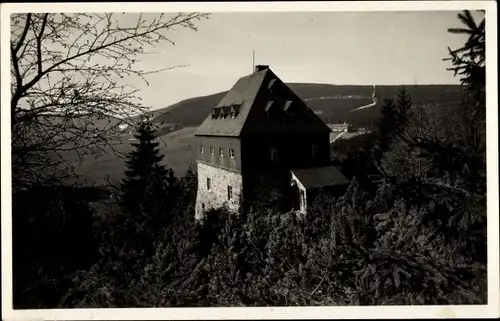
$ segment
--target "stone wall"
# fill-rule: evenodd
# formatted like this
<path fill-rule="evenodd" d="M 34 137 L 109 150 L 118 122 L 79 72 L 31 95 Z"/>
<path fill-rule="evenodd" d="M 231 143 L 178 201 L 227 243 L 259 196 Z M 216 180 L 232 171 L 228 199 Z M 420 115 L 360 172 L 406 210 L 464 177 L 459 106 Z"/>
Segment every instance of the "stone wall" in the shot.
<path fill-rule="evenodd" d="M 214 208 L 222 207 L 226 205 L 230 210 L 237 211 L 239 210 L 240 202 L 240 196 L 242 192 L 242 176 L 240 172 L 225 169 L 210 165 L 199 160 L 197 164 L 198 186 L 195 213 L 197 221 L 203 217 L 203 204 L 205 207 L 205 211 Z M 228 186 L 232 186 L 232 198 L 228 201 Z M 210 190 L 207 189 L 207 178 L 210 178 L 211 182 Z"/>

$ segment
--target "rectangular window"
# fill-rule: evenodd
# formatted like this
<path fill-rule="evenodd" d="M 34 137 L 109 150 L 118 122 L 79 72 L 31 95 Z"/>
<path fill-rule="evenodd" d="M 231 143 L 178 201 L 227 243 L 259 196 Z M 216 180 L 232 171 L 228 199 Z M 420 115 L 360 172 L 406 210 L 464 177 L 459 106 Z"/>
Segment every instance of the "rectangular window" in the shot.
<path fill-rule="evenodd" d="M 207 178 L 207 190 L 210 190 L 211 188 L 211 179 L 209 178 Z"/>
<path fill-rule="evenodd" d="M 232 199 L 232 188 L 233 187 L 229 186 L 227 187 L 228 199 L 228 200 Z"/>
<path fill-rule="evenodd" d="M 313 144 L 312 147 L 312 157 L 315 158 L 317 157 L 318 153 L 318 146 L 317 144 Z"/>
<path fill-rule="evenodd" d="M 270 160 L 273 161 L 277 161 L 278 157 L 278 150 L 274 147 L 270 149 Z"/>
<path fill-rule="evenodd" d="M 221 148 L 220 147 L 219 152 L 220 157 L 224 157 L 224 155 L 223 148 Z"/>
<path fill-rule="evenodd" d="M 234 149 L 229 149 L 229 154 L 230 158 L 234 159 L 235 158 L 235 154 Z"/>
<path fill-rule="evenodd" d="M 210 153 L 211 155 L 215 155 L 215 151 L 214 147 L 211 146 L 210 149 Z"/>
<path fill-rule="evenodd" d="M 204 150 L 203 145 L 200 145 L 200 153 L 203 154 L 204 152 Z"/>
<path fill-rule="evenodd" d="M 206 204 L 202 203 L 202 211 L 205 211 L 205 205 Z"/>

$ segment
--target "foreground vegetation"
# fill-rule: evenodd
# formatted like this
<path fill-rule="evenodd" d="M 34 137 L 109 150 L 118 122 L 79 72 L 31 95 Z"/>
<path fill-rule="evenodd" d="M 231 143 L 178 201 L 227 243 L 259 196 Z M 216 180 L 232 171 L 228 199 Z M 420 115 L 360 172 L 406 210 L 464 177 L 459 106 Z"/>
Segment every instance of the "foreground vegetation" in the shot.
<path fill-rule="evenodd" d="M 463 98 L 450 115 L 444 110 L 431 114 L 402 89 L 398 96 L 386 99 L 381 109 L 381 120 L 375 133 L 339 142 L 336 164 L 353 181 L 342 197 L 334 198 L 326 194 L 318 196 L 310 213 L 306 217 L 273 212 L 266 202 L 270 195 L 263 195 L 240 215 L 230 214 L 223 208 L 209 212 L 201 226 L 194 223 L 194 206 L 197 184 L 196 175 L 190 171 L 185 177 L 177 178 L 169 168 L 162 164 L 153 126 L 148 121 L 140 122 L 136 136 L 138 140 L 128 158 L 125 178 L 119 185 L 88 188 L 35 184 L 13 194 L 14 308 L 224 306 L 338 305 L 407 304 L 464 304 L 487 303 L 486 253 L 486 165 L 484 49 L 484 21 L 477 26 L 467 11 L 459 16 L 467 24 L 469 39 L 464 47 L 450 53 L 454 70 L 462 75 Z"/>

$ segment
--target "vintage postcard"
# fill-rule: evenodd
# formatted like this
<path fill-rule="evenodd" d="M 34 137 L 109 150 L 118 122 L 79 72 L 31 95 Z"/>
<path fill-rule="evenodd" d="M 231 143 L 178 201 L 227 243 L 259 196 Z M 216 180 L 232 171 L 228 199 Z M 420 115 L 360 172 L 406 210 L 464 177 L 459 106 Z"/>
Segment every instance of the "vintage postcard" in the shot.
<path fill-rule="evenodd" d="M 269 319 L 499 317 L 498 125 L 497 32 L 496 1 L 424 1 L 350 2 L 72 3 L 1 4 L 2 319 L 7 320 Z"/>

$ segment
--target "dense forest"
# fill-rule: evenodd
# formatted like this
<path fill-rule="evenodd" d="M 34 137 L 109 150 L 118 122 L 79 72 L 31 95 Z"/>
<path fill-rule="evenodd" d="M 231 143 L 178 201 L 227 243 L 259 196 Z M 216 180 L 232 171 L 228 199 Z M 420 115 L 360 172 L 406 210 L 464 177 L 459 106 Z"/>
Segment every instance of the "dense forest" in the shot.
<path fill-rule="evenodd" d="M 125 178 L 120 184 L 94 187 L 64 186 L 56 180 L 32 181 L 13 191 L 13 256 L 14 308 L 94 308 L 117 307 L 357 305 L 408 304 L 487 304 L 485 78 L 485 20 L 477 23 L 467 10 L 458 15 L 465 27 L 448 30 L 469 35 L 463 48 L 449 49 L 450 71 L 462 80 L 463 96 L 453 109 L 429 110 L 411 98 L 404 86 L 394 97 L 386 97 L 381 105 L 377 130 L 370 134 L 337 141 L 332 148 L 337 166 L 352 181 L 344 195 L 336 198 L 325 193 L 318 195 L 310 212 L 305 216 L 276 212 L 268 206 L 272 199 L 267 192 L 240 213 L 232 213 L 223 208 L 211 210 L 200 224 L 193 219 L 197 185 L 196 175 L 190 170 L 185 177 L 176 177 L 167 166 L 161 165 L 155 128 L 147 119 L 139 122 L 133 150 L 127 158 Z M 20 174 L 13 166 L 13 183 L 20 182 Z M 12 135 L 22 134 L 19 126 Z"/>

